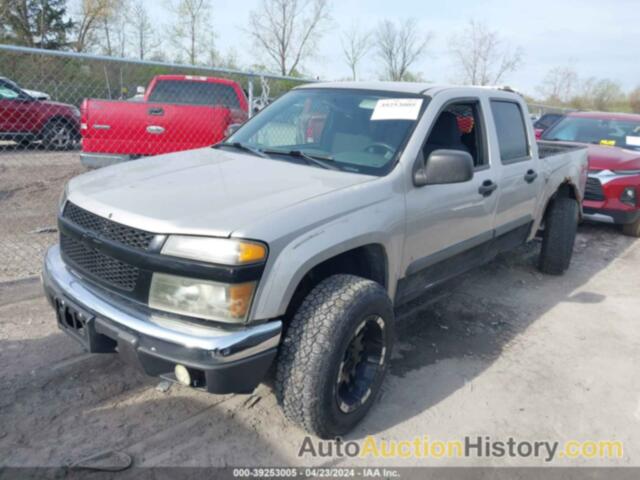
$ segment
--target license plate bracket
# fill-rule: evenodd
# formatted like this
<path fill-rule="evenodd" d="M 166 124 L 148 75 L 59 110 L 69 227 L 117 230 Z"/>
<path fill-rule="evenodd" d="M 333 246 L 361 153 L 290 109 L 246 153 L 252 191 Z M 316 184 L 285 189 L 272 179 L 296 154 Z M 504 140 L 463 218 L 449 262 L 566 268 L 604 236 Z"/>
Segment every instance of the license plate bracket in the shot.
<path fill-rule="evenodd" d="M 75 340 L 79 342 L 86 351 L 94 353 L 109 353 L 114 351 L 115 345 L 115 341 L 107 337 L 96 332 L 95 325 L 96 317 L 91 313 L 65 298 L 59 297 L 53 299 L 56 313 L 58 326 L 66 333 Z"/>

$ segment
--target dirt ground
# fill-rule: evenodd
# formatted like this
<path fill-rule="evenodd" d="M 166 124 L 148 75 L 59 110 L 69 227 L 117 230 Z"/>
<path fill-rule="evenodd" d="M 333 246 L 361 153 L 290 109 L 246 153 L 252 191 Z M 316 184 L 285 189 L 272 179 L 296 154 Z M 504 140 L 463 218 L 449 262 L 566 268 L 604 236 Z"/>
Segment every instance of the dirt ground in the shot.
<path fill-rule="evenodd" d="M 640 243 L 603 224 L 581 226 L 570 271 L 563 277 L 542 276 L 534 267 L 538 244 L 526 246 L 456 280 L 438 301 L 417 312 L 404 312 L 394 360 L 381 397 L 365 421 L 344 440 L 360 440 L 371 434 L 383 439 L 409 439 L 427 434 L 432 439 L 448 440 L 477 435 L 528 440 L 623 440 L 624 458 L 614 460 L 558 459 L 553 465 L 605 465 L 640 466 L 640 326 L 639 321 Z M 262 384 L 253 395 L 214 396 L 175 385 L 163 392 L 157 379 L 149 378 L 122 363 L 116 355 L 89 355 L 56 328 L 54 316 L 34 280 L 0 283 L 0 466 L 61 466 L 100 451 L 116 449 L 132 455 L 135 466 L 395 465 L 462 466 L 540 466 L 541 458 L 394 459 L 298 458 L 304 433 L 284 420 L 270 387 Z"/>
<path fill-rule="evenodd" d="M 443 289 L 433 304 L 399 312 L 400 333 L 392 365 L 381 397 L 365 421 L 344 440 L 361 440 L 370 434 L 384 440 L 405 440 L 423 436 L 444 441 L 479 435 L 505 441 L 509 436 L 523 440 L 619 440 L 625 443 L 622 459 L 556 459 L 553 466 L 640 466 L 640 296 L 640 242 L 621 235 L 614 227 L 598 224 L 581 225 L 570 272 L 560 278 L 540 275 L 534 265 L 539 246 L 534 242 L 452 282 Z M 284 420 L 270 387 L 262 384 L 253 395 L 214 396 L 174 385 L 167 390 L 158 382 L 123 364 L 116 355 L 89 355 L 57 329 L 53 312 L 44 299 L 37 278 L 44 249 L 55 240 L 55 206 L 65 180 L 82 171 L 76 153 L 52 153 L 16 150 L 0 152 L 0 439 L 0 468 L 10 466 L 63 466 L 100 451 L 119 450 L 131 455 L 136 466 L 394 465 L 461 466 L 541 466 L 540 458 L 388 459 L 311 458 L 298 456 L 305 434 Z"/>
<path fill-rule="evenodd" d="M 42 257 L 46 247 L 55 241 L 56 207 L 64 185 L 68 179 L 85 171 L 79 160 L 79 153 L 75 151 L 66 152 L 42 151 L 32 148 L 22 148 L 0 143 L 0 282 L 14 280 L 38 274 Z"/>

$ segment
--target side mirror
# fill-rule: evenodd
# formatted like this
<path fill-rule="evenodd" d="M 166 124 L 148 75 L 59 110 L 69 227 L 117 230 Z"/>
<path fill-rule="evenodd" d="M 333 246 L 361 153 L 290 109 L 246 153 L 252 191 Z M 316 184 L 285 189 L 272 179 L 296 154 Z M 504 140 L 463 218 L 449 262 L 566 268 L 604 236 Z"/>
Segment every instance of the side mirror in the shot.
<path fill-rule="evenodd" d="M 233 134 L 241 127 L 241 123 L 233 123 L 229 125 L 228 126 L 224 132 L 225 138 L 229 137 Z"/>
<path fill-rule="evenodd" d="M 458 150 L 453 150 L 441 149 L 433 151 L 425 161 L 423 166 L 419 167 L 414 174 L 414 184 L 418 186 L 457 183 L 467 182 L 473 178 L 474 170 L 473 159 L 469 153 Z"/>

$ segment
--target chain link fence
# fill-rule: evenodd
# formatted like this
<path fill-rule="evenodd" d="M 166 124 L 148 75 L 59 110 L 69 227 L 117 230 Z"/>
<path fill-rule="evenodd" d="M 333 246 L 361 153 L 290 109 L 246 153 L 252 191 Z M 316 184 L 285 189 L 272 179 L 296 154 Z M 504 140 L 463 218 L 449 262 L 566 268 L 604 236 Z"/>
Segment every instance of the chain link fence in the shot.
<path fill-rule="evenodd" d="M 0 45 L 0 283 L 38 275 L 44 252 L 57 238 L 57 205 L 65 182 L 89 168 L 128 159 L 202 147 L 216 143 L 223 139 L 230 125 L 241 122 L 279 96 L 304 80 L 256 73 L 155 62 L 138 61 Z"/>
<path fill-rule="evenodd" d="M 235 124 L 241 123 L 254 113 L 288 90 L 307 80 L 223 69 L 124 59 L 0 45 L 0 283 L 39 275 L 44 250 L 57 239 L 57 206 L 64 184 L 71 178 L 91 168 L 146 156 L 204 147 L 221 141 Z M 260 145 L 273 146 L 312 143 L 321 136 L 326 116 L 322 103 L 314 106 L 306 105 L 299 111 L 287 110 L 257 135 Z M 558 109 L 541 105 L 532 105 L 532 114 L 565 113 L 566 109 Z M 345 141 L 351 144 L 363 135 L 351 131 Z M 347 131 L 355 129 L 357 122 L 349 121 Z"/>

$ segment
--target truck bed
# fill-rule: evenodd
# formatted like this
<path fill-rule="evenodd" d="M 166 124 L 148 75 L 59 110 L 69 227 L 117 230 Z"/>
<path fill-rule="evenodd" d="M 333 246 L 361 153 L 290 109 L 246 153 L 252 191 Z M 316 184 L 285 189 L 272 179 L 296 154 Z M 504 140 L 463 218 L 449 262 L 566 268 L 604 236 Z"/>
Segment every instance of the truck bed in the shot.
<path fill-rule="evenodd" d="M 579 145 L 555 142 L 537 141 L 539 156 L 542 159 L 552 156 L 567 153 L 575 150 L 586 149 L 586 147 Z"/>

